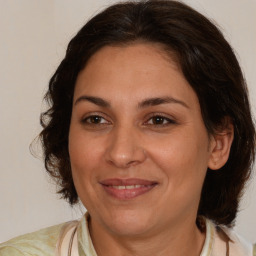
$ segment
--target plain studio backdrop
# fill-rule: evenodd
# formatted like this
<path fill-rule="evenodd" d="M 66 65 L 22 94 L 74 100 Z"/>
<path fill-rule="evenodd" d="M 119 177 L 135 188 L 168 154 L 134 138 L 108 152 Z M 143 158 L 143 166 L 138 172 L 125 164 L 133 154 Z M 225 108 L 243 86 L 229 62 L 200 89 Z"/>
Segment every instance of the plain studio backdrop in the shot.
<path fill-rule="evenodd" d="M 117 1 L 99 0 L 0 0 L 0 123 L 1 127 L 0 140 L 1 145 L 0 150 L 0 206 L 0 242 L 22 234 L 34 231 L 38 229 L 80 217 L 83 210 L 81 206 L 72 208 L 55 193 L 56 188 L 45 172 L 42 160 L 33 157 L 29 151 L 29 145 L 41 130 L 39 123 L 39 116 L 43 108 L 42 99 L 47 87 L 48 82 L 60 61 L 64 56 L 67 44 L 80 28 L 88 19 L 107 6 Z M 217 22 L 236 52 L 248 83 L 253 113 L 256 113 L 256 71 L 256 0 L 188 0 L 184 1 Z M 256 242 L 256 178 L 253 177 L 243 198 L 237 220 L 236 230 L 250 241 Z"/>

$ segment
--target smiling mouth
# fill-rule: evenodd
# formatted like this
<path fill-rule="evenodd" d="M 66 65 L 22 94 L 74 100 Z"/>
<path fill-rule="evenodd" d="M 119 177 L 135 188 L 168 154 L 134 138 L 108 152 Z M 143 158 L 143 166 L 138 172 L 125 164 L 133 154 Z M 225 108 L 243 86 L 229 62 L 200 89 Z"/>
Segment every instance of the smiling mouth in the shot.
<path fill-rule="evenodd" d="M 151 187 L 151 185 L 146 185 L 148 186 L 144 185 L 129 185 L 125 186 L 108 186 L 113 188 L 116 189 L 122 190 L 125 189 L 133 189 L 145 187 Z"/>
<path fill-rule="evenodd" d="M 122 200 L 127 200 L 132 199 L 149 192 L 150 191 L 157 185 L 157 182 L 150 181 L 138 179 L 109 179 L 100 182 L 105 192 L 109 195 L 117 199 Z"/>

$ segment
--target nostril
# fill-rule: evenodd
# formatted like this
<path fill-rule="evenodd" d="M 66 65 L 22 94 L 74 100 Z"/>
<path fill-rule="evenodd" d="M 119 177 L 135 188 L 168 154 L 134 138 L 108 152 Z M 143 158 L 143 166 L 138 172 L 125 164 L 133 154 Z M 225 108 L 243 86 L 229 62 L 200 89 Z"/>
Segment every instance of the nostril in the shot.
<path fill-rule="evenodd" d="M 116 166 L 120 168 L 125 168 L 136 165 L 144 161 L 146 157 L 145 149 L 141 145 L 140 135 L 131 127 L 126 123 L 127 125 L 117 126 L 112 130 L 111 134 L 108 138 L 108 145 L 105 150 L 105 157 L 107 161 L 111 164 Z"/>
<path fill-rule="evenodd" d="M 137 165 L 145 161 L 146 157 L 146 152 L 144 149 L 138 148 L 133 148 L 135 149 L 125 150 L 127 151 L 122 150 L 122 152 L 115 151 L 113 150 L 106 153 L 106 158 L 107 162 L 120 168 L 126 168 Z"/>

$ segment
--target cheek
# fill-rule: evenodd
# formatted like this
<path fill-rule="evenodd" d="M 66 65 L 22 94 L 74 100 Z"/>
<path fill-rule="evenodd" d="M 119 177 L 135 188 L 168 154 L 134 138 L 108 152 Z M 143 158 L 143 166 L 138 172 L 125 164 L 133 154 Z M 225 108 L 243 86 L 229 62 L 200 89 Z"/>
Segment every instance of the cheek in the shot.
<path fill-rule="evenodd" d="M 152 144 L 151 149 L 148 150 L 151 157 L 154 161 L 164 172 L 167 177 L 169 182 L 176 186 L 180 186 L 185 183 L 190 183 L 192 187 L 194 183 L 195 184 L 202 183 L 207 169 L 207 165 L 209 156 L 208 149 L 208 139 L 207 134 L 202 132 L 200 137 L 197 133 L 191 131 L 181 132 L 174 133 L 165 139 L 160 141 L 153 141 Z"/>
<path fill-rule="evenodd" d="M 183 134 L 181 136 L 177 134 L 168 140 L 163 141 L 154 147 L 152 146 L 151 155 L 155 162 L 162 171 L 164 175 L 164 185 L 166 193 L 165 192 L 161 202 L 163 203 L 168 202 L 172 202 L 169 207 L 170 212 L 176 209 L 178 214 L 180 208 L 185 212 L 188 212 L 197 207 L 200 199 L 202 187 L 207 169 L 207 161 L 208 157 L 207 148 L 207 143 L 205 143 L 204 139 L 194 139 L 197 137 Z"/>
<path fill-rule="evenodd" d="M 99 158 L 101 154 L 100 148 L 95 141 L 91 139 L 86 137 L 83 133 L 76 132 L 71 129 L 69 139 L 69 151 L 71 163 L 72 174 L 75 187 L 79 197 L 83 204 L 87 209 L 91 209 L 90 205 L 92 205 L 98 201 L 97 195 L 94 190 L 97 185 L 96 179 L 99 168 L 100 163 L 99 162 Z"/>
<path fill-rule="evenodd" d="M 91 177 L 94 172 L 95 174 L 95 170 L 99 162 L 99 158 L 102 153 L 101 151 L 100 153 L 101 147 L 98 146 L 97 140 L 94 139 L 88 136 L 84 133 L 79 131 L 71 126 L 69 137 L 69 152 L 71 164 L 72 173 L 74 180 L 75 184 L 80 183 L 87 182 L 91 181 Z"/>

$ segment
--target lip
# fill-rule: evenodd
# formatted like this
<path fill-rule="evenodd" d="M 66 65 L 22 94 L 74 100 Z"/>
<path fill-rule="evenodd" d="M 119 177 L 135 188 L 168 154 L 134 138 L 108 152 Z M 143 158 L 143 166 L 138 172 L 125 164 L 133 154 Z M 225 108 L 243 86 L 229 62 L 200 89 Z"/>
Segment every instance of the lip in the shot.
<path fill-rule="evenodd" d="M 145 180 L 141 179 L 134 178 L 128 179 L 122 179 L 117 178 L 113 179 L 109 179 L 103 180 L 99 182 L 102 186 L 105 191 L 111 196 L 117 199 L 122 200 L 127 200 L 132 199 L 149 192 L 150 191 L 158 184 L 156 181 Z"/>

